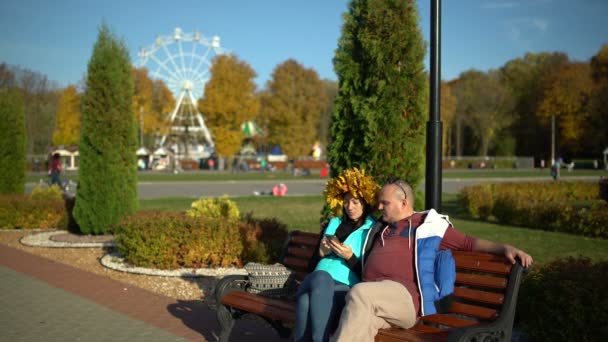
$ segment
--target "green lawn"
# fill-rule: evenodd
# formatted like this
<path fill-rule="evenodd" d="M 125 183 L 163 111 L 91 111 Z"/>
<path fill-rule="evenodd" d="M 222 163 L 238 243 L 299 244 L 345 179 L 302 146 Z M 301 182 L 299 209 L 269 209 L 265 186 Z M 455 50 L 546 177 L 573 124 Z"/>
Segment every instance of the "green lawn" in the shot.
<path fill-rule="evenodd" d="M 455 195 L 443 195 L 443 212 L 450 216 L 455 227 L 464 232 L 471 235 L 494 241 L 512 244 L 529 252 L 534 258 L 537 263 L 543 263 L 558 257 L 583 255 L 596 260 L 603 259 L 608 259 L 608 240 L 587 238 L 578 236 L 489 223 L 468 218 L 457 204 Z M 233 198 L 242 212 L 253 212 L 254 217 L 275 217 L 293 229 L 315 232 L 319 232 L 319 214 L 324 202 L 322 196 L 283 197 L 251 197 Z M 193 200 L 188 198 L 166 198 L 140 201 L 140 208 L 147 210 L 162 210 L 179 211 L 186 210 Z"/>
<path fill-rule="evenodd" d="M 252 180 L 289 180 L 312 179 L 318 178 L 318 170 L 312 170 L 312 175 L 304 177 L 296 177 L 291 174 L 280 171 L 274 173 L 270 172 L 263 173 L 255 171 L 243 173 L 217 172 L 202 171 L 192 172 L 184 172 L 176 174 L 157 172 L 138 172 L 138 182 L 181 181 L 224 181 L 229 180 L 233 181 Z M 504 178 L 527 177 L 550 178 L 549 170 L 540 171 L 539 169 L 507 169 L 485 170 L 467 170 L 459 169 L 457 170 L 444 170 L 442 174 L 443 178 L 447 179 L 464 178 L 468 179 L 473 178 Z M 561 174 L 562 178 L 566 178 L 579 176 L 608 177 L 608 171 L 588 170 L 582 169 L 569 172 L 563 170 Z M 28 173 L 26 178 L 27 182 L 37 182 L 41 179 L 47 179 L 46 173 Z M 77 182 L 78 176 L 77 172 L 68 172 L 67 177 Z"/>

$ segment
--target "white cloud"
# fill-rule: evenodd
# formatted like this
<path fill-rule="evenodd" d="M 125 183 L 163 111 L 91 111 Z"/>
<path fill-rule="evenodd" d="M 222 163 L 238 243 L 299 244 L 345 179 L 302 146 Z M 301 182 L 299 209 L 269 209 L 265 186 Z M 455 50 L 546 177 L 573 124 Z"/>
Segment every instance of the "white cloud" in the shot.
<path fill-rule="evenodd" d="M 507 29 L 510 39 L 516 43 L 521 44 L 525 44 L 533 41 L 546 33 L 549 28 L 549 21 L 544 18 L 518 18 L 507 21 Z"/>

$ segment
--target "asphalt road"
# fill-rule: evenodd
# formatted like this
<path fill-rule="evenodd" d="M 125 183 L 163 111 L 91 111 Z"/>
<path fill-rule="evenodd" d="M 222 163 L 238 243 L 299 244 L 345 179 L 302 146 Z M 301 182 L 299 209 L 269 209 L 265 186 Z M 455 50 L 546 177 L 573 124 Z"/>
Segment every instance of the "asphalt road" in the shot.
<path fill-rule="evenodd" d="M 226 194 L 232 197 L 253 195 L 254 192 L 269 192 L 277 182 L 273 181 L 174 181 L 170 182 L 138 182 L 138 194 L 141 199 L 146 199 L 172 197 L 189 197 L 193 198 L 206 197 L 218 197 Z M 519 178 L 484 178 L 462 179 L 449 178 L 442 181 L 442 193 L 456 193 L 465 186 L 488 182 L 510 182 L 533 181 L 552 181 L 549 177 L 543 178 L 523 177 Z M 284 181 L 288 188 L 288 196 L 321 195 L 325 186 L 326 179 L 303 179 L 294 181 Z M 584 176 L 580 177 L 569 177 L 568 180 L 577 180 L 598 181 L 599 177 Z M 27 183 L 26 192 L 30 192 L 37 183 Z M 420 190 L 424 191 L 424 184 L 420 184 Z"/>

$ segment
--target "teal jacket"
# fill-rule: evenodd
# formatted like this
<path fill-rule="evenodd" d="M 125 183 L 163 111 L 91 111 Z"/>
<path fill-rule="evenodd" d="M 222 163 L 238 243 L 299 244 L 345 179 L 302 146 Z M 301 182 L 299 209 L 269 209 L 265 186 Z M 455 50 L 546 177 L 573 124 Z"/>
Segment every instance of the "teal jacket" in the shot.
<path fill-rule="evenodd" d="M 329 273 L 334 280 L 352 286 L 359 282 L 360 282 L 360 276 L 358 272 L 353 271 L 346 261 L 342 258 L 331 253 L 330 255 L 323 257 L 318 263 L 315 270 L 323 270 Z M 360 259 L 365 239 L 369 230 L 375 221 L 373 218 L 368 216 L 362 226 L 361 226 L 350 234 L 343 243 L 351 247 L 354 255 L 357 259 Z M 336 217 L 330 220 L 329 224 L 323 234 L 334 234 L 342 221 L 342 217 Z"/>

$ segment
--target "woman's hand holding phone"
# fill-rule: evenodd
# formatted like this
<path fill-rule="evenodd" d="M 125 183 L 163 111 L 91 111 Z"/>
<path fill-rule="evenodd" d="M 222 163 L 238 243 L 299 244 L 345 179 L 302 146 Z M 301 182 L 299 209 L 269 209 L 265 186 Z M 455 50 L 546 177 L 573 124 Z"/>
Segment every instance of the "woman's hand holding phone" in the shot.
<path fill-rule="evenodd" d="M 334 235 L 326 234 L 325 236 L 329 246 L 334 253 L 344 259 L 347 260 L 353 255 L 352 249 L 351 247 L 340 242 L 338 238 Z"/>

